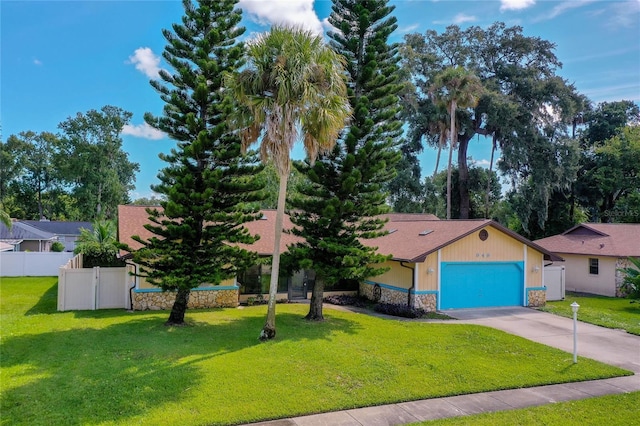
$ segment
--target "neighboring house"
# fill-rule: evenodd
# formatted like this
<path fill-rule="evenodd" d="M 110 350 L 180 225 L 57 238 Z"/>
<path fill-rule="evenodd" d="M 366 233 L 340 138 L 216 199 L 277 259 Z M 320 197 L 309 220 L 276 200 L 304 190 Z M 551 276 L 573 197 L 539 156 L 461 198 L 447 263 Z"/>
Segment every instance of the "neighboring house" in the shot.
<path fill-rule="evenodd" d="M 429 310 L 459 308 L 505 306 L 537 306 L 545 304 L 544 269 L 545 261 L 559 259 L 546 250 L 517 234 L 490 220 L 464 220 L 442 221 L 432 215 L 416 214 L 389 214 L 386 228 L 390 234 L 364 243 L 377 248 L 380 253 L 393 255 L 387 263 L 388 271 L 363 283 L 343 282 L 327 291 L 358 291 L 367 297 L 388 303 L 407 304 Z M 241 300 L 254 295 L 268 292 L 269 264 L 252 267 L 236 279 L 225 282 L 218 286 L 202 286 L 193 293 L 198 300 L 202 299 L 200 292 L 226 291 L 235 289 Z M 145 240 L 152 235 L 143 227 L 149 221 L 144 206 L 119 206 L 119 240 L 135 249 L 141 246 L 130 238 L 137 234 Z M 258 234 L 261 238 L 248 248 L 268 257 L 273 251 L 275 211 L 265 210 L 262 219 L 245 225 L 252 234 Z M 302 271 L 291 277 L 281 277 L 277 298 L 307 298 L 315 275 L 312 271 Z M 134 309 L 157 309 L 160 304 L 148 305 L 146 293 L 156 293 L 153 297 L 158 298 L 159 290 L 138 278 L 134 284 Z M 286 233 L 282 235 L 281 250 L 298 240 L 295 236 Z M 292 223 L 285 217 L 284 229 L 291 229 Z"/>
<path fill-rule="evenodd" d="M 1 242 L 0 240 L 0 252 L 16 251 L 15 250 L 15 248 L 13 244 L 5 243 L 7 242 Z"/>
<path fill-rule="evenodd" d="M 614 297 L 624 296 L 621 291 L 621 286 L 624 280 L 624 274 L 618 270 L 629 266 L 628 257 L 640 257 L 640 224 L 623 224 L 583 223 L 572 228 L 561 234 L 537 240 L 536 243 L 547 250 L 564 258 L 565 274 L 565 290 L 570 291 L 582 292 Z"/>
<path fill-rule="evenodd" d="M 20 221 L 13 221 L 11 229 L 7 228 L 4 224 L 0 223 L 0 242 L 12 245 L 15 251 L 49 252 L 52 245 L 57 239 L 55 235 L 49 232 L 43 231 Z"/>
<path fill-rule="evenodd" d="M 63 243 L 67 252 L 72 252 L 75 248 L 77 240 L 81 234 L 80 229 L 84 228 L 90 231 L 93 229 L 91 222 L 77 221 L 54 221 L 42 220 L 38 221 L 34 220 L 21 220 L 18 222 L 23 223 L 45 232 L 53 234 L 59 242 Z"/>

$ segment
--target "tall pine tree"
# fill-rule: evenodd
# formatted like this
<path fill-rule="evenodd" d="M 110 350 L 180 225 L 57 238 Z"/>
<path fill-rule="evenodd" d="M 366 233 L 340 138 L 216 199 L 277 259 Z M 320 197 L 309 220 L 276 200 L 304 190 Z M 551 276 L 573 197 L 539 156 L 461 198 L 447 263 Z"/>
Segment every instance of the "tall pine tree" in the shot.
<path fill-rule="evenodd" d="M 163 209 L 149 209 L 151 223 L 145 227 L 156 235 L 146 241 L 136 238 L 144 247 L 134 253 L 134 260 L 141 265 L 141 272 L 164 291 L 176 291 L 176 298 L 167 325 L 183 324 L 190 291 L 204 283 L 217 284 L 256 262 L 256 255 L 239 247 L 238 243 L 249 244 L 257 240 L 242 226 L 244 222 L 259 219 L 259 212 L 247 205 L 263 199 L 262 184 L 254 177 L 260 169 L 256 158 L 241 156 L 240 139 L 227 128 L 227 118 L 234 105 L 233 100 L 221 90 L 223 73 L 236 71 L 242 64 L 243 47 L 236 40 L 245 30 L 238 26 L 242 12 L 234 7 L 238 0 L 200 0 L 196 5 L 190 0 L 183 0 L 185 12 L 181 24 L 173 24 L 173 30 L 162 30 L 167 43 L 162 57 L 174 68 L 174 74 L 164 71 L 160 73 L 162 81 L 150 81 L 165 103 L 163 117 L 144 116 L 147 123 L 169 135 L 178 145 L 168 154 L 160 156 L 167 164 L 159 176 L 161 183 L 152 188 L 167 198 L 160 203 Z"/>
<path fill-rule="evenodd" d="M 343 279 L 359 281 L 378 274 L 386 270 L 380 264 L 389 258 L 376 253 L 376 249 L 363 245 L 361 239 L 375 238 L 384 234 L 383 228 L 385 221 L 380 215 L 387 212 L 385 186 L 395 175 L 395 166 L 400 157 L 396 148 L 402 132 L 398 97 L 401 89 L 398 79 L 398 59 L 396 46 L 386 42 L 397 26 L 395 17 L 391 16 L 394 7 L 387 5 L 387 0 L 356 1 L 352 0 L 335 0 L 329 20 L 337 31 L 329 33 L 331 47 L 346 57 L 349 78 L 348 95 L 353 111 L 352 121 L 331 153 L 323 156 L 312 166 L 308 163 L 296 163 L 297 169 L 308 175 L 309 181 L 297 187 L 301 194 L 290 198 L 291 219 L 295 226 L 292 232 L 305 240 L 289 249 L 292 268 L 314 268 L 317 278 L 313 288 L 309 314 L 305 317 L 310 320 L 323 320 L 322 301 L 325 285 L 331 286 Z"/>

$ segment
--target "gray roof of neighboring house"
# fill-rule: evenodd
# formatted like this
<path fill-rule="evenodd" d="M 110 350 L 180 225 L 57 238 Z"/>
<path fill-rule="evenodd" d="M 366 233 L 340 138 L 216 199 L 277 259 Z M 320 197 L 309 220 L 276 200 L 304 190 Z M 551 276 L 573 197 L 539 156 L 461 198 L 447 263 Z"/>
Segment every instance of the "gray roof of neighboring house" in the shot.
<path fill-rule="evenodd" d="M 5 224 L 0 223 L 0 240 L 50 240 L 55 238 L 55 234 L 41 230 L 24 223 L 16 221 L 12 223 L 11 229 L 8 229 Z"/>
<path fill-rule="evenodd" d="M 93 229 L 91 222 L 77 221 L 49 221 L 27 220 L 21 220 L 18 222 L 24 223 L 37 229 L 57 235 L 80 235 L 80 230 L 82 227 L 91 231 Z"/>

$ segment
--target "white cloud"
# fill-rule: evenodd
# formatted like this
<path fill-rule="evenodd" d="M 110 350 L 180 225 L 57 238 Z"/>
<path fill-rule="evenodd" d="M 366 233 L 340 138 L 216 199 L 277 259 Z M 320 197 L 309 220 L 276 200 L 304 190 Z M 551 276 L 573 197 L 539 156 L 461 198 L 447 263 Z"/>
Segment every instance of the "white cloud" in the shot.
<path fill-rule="evenodd" d="M 637 27 L 640 20 L 640 0 L 632 0 L 630 1 L 618 2 L 611 4 L 611 13 L 609 21 L 609 25 L 616 27 L 623 27 L 627 28 L 635 25 Z"/>
<path fill-rule="evenodd" d="M 42 66 L 43 65 L 42 61 L 38 60 L 40 59 L 34 58 L 33 63 L 38 66 Z"/>
<path fill-rule="evenodd" d="M 245 15 L 258 24 L 269 26 L 275 24 L 291 24 L 300 26 L 319 35 L 323 33 L 323 24 L 318 17 L 313 7 L 314 0 L 270 0 L 266 1 L 262 0 L 240 0 L 238 5 L 243 11 Z"/>
<path fill-rule="evenodd" d="M 528 8 L 536 4 L 536 0 L 501 0 L 500 12 L 503 12 L 509 10 L 520 10 Z"/>
<path fill-rule="evenodd" d="M 413 24 L 398 28 L 398 32 L 402 34 L 407 33 L 413 32 L 419 29 L 420 28 L 420 24 L 416 24 L 418 23 L 414 24 Z"/>
<path fill-rule="evenodd" d="M 148 77 L 154 79 L 159 79 L 160 63 L 160 57 L 154 54 L 150 47 L 140 47 L 134 51 L 134 54 L 129 57 L 128 63 L 135 64 L 136 69 L 144 73 Z"/>
<path fill-rule="evenodd" d="M 471 15 L 467 15 L 463 13 L 459 13 L 454 17 L 453 22 L 455 24 L 461 24 L 467 22 L 473 22 L 477 20 L 477 18 L 476 17 Z"/>
<path fill-rule="evenodd" d="M 473 160 L 472 164 L 476 166 L 488 168 L 490 164 L 490 161 L 486 159 L 481 159 L 483 160 Z"/>
<path fill-rule="evenodd" d="M 152 127 L 145 122 L 145 123 L 138 125 L 130 125 L 128 124 L 123 126 L 122 133 L 124 135 L 128 135 L 140 138 L 152 140 L 158 140 L 168 137 L 165 133 Z"/>
<path fill-rule="evenodd" d="M 542 16 L 535 19 L 534 22 L 538 22 L 546 20 L 550 20 L 555 18 L 570 10 L 582 7 L 595 2 L 597 0 L 569 0 L 567 1 L 563 1 L 553 7 L 550 12 Z"/>

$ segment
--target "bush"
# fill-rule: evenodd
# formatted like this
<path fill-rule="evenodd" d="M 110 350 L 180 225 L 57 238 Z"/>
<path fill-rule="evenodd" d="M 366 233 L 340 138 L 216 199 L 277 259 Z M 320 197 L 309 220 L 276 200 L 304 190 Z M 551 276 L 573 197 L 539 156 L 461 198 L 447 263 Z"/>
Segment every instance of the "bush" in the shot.
<path fill-rule="evenodd" d="M 427 314 L 427 311 L 421 308 L 416 308 L 410 307 L 406 305 L 398 305 L 386 303 L 379 303 L 374 306 L 374 310 L 377 312 L 389 315 L 407 318 L 420 318 Z"/>
<path fill-rule="evenodd" d="M 619 269 L 619 271 L 626 274 L 624 281 L 621 287 L 622 293 L 626 295 L 626 297 L 633 299 L 640 299 L 640 258 L 634 258 L 630 257 L 629 260 L 632 265 L 626 268 Z"/>
<path fill-rule="evenodd" d="M 369 303 L 367 299 L 363 297 L 359 296 L 341 295 L 334 295 L 323 298 L 325 299 L 322 300 L 326 303 L 343 306 L 348 305 L 362 308 L 367 307 Z"/>
<path fill-rule="evenodd" d="M 51 251 L 54 252 L 63 252 L 65 248 L 64 244 L 58 241 L 56 241 L 52 244 L 51 249 Z"/>
<path fill-rule="evenodd" d="M 83 256 L 83 268 L 104 267 L 122 267 L 126 266 L 123 260 L 117 257 L 118 252 L 115 247 L 107 247 L 96 244 L 86 244 L 83 248 L 82 254 Z"/>

